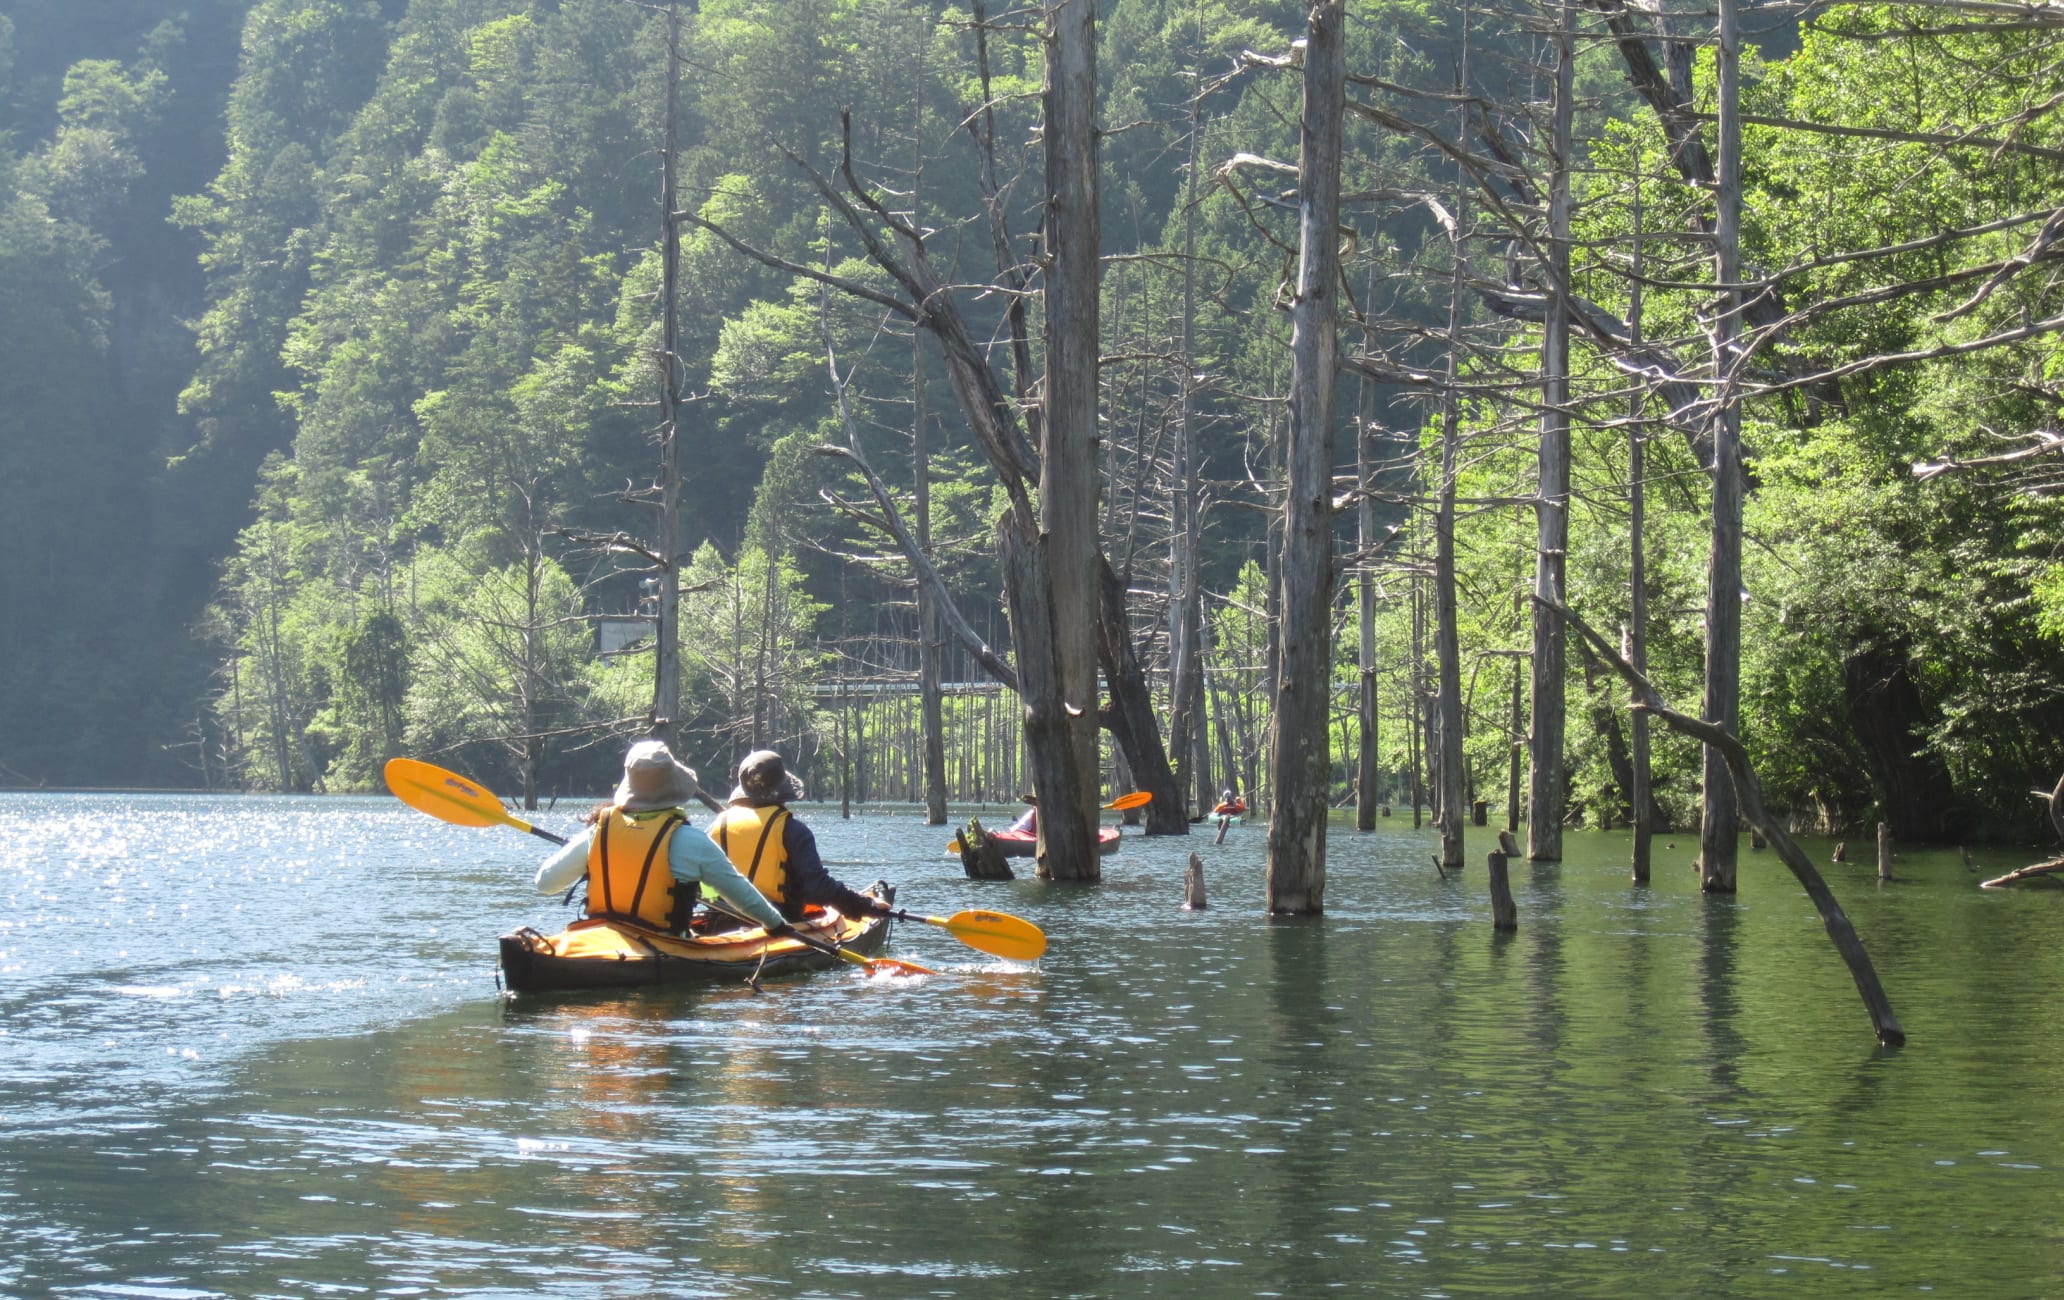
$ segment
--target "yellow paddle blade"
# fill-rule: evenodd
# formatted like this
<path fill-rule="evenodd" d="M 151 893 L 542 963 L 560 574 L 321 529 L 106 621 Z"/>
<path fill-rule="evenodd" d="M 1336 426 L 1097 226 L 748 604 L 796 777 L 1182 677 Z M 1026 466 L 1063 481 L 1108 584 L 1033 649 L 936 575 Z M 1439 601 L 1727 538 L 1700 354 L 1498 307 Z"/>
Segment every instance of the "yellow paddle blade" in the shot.
<path fill-rule="evenodd" d="M 566 844 L 565 838 L 537 827 L 507 812 L 492 792 L 456 773 L 416 759 L 394 758 L 385 765 L 384 775 L 391 792 L 408 806 L 449 823 L 468 827 L 509 826 L 555 844 Z"/>
<path fill-rule="evenodd" d="M 1047 937 L 1036 925 L 1017 917 L 985 910 L 964 910 L 946 918 L 922 917 L 925 922 L 945 929 L 962 942 L 982 952 L 1012 960 L 1029 961 L 1037 960 L 1047 948 Z"/>
<path fill-rule="evenodd" d="M 455 773 L 428 763 L 404 757 L 390 760 L 384 767 L 385 780 L 391 792 L 404 803 L 417 810 L 451 823 L 466 826 L 487 826 L 505 824 L 515 820 L 502 806 L 494 794 Z"/>
<path fill-rule="evenodd" d="M 1142 790 L 1128 793 L 1103 806 L 1107 809 L 1123 811 L 1144 806 L 1152 801 L 1152 792 Z"/>

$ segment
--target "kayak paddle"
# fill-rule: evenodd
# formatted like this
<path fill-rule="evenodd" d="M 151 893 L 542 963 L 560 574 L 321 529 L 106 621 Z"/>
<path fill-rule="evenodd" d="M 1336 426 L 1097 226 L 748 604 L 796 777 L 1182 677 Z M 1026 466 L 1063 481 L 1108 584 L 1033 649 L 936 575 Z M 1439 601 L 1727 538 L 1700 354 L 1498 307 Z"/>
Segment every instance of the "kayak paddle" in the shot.
<path fill-rule="evenodd" d="M 385 765 L 384 776 L 391 792 L 404 803 L 418 811 L 453 824 L 472 827 L 509 826 L 562 846 L 565 839 L 527 823 L 507 811 L 497 796 L 456 773 L 419 760 L 397 756 Z"/>
<path fill-rule="evenodd" d="M 390 789 L 407 806 L 449 823 L 467 827 L 509 826 L 563 847 L 567 839 L 527 823 L 508 812 L 494 794 L 454 772 L 417 760 L 398 757 L 388 762 L 383 771 Z M 864 956 L 792 929 L 788 935 L 806 946 L 867 969 L 871 973 L 882 970 L 898 974 L 936 974 L 929 969 L 915 963 L 889 958 Z M 717 908 L 735 917 L 739 914 L 723 907 Z"/>
<path fill-rule="evenodd" d="M 1046 947 L 1046 936 L 1035 924 L 1017 917 L 985 910 L 964 910 L 944 918 L 912 914 L 899 908 L 891 914 L 900 920 L 923 923 L 943 928 L 964 944 L 979 951 L 1012 960 L 1030 961 L 1039 959 Z"/>
<path fill-rule="evenodd" d="M 933 975 L 937 972 L 916 963 L 893 958 L 871 957 L 849 951 L 838 945 L 821 940 L 791 928 L 786 937 L 793 938 L 804 945 L 865 968 L 869 974 L 884 972 L 900 975 Z M 759 923 L 704 893 L 702 901 L 714 910 L 755 925 Z"/>

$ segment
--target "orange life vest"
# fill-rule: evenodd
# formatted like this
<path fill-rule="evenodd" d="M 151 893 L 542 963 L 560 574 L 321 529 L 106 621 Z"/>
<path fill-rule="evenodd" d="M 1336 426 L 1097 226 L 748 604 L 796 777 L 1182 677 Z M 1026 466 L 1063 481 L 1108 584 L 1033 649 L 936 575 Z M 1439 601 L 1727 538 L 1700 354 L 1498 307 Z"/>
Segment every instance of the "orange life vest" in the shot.
<path fill-rule="evenodd" d="M 778 806 L 755 807 L 734 805 L 715 818 L 707 833 L 724 851 L 738 872 L 754 885 L 776 908 L 786 910 L 787 858 L 783 834 L 789 814 L 786 808 Z"/>
<path fill-rule="evenodd" d="M 633 919 L 663 930 L 673 927 L 675 882 L 666 851 L 671 837 L 687 820 L 677 808 L 629 814 L 614 806 L 598 820 L 588 847 L 588 915 Z"/>

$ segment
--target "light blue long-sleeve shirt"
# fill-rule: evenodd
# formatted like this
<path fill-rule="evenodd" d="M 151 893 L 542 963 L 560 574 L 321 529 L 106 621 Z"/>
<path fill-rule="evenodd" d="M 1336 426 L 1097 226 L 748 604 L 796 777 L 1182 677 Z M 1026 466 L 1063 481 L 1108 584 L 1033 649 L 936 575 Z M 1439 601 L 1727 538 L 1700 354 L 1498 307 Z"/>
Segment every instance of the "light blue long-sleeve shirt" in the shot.
<path fill-rule="evenodd" d="M 772 927 L 786 923 L 770 902 L 738 872 L 725 853 L 700 830 L 684 822 L 668 839 L 668 862 L 676 883 L 686 888 L 705 883 L 734 910 L 765 926 Z M 541 893 L 559 893 L 584 877 L 593 827 L 577 835 L 547 859 L 536 874 L 535 885 Z"/>

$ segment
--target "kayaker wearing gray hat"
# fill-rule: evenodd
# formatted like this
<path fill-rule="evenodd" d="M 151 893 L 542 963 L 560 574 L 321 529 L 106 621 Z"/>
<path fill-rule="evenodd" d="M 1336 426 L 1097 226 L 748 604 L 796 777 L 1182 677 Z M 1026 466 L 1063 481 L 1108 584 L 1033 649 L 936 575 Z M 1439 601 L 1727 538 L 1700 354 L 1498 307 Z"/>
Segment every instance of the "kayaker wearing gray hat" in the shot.
<path fill-rule="evenodd" d="M 705 835 L 675 833 L 688 825 L 683 807 L 701 790 L 696 773 L 676 760 L 663 741 L 645 740 L 631 745 L 612 803 L 594 810 L 591 826 L 553 854 L 538 871 L 535 883 L 540 892 L 557 893 L 586 877 L 588 886 L 587 915 L 634 920 L 661 930 L 685 933 L 699 885 L 707 886 L 732 909 L 771 929 L 786 930 L 784 918 L 733 866 L 729 858 Z"/>
<path fill-rule="evenodd" d="M 892 906 L 854 890 L 830 876 L 821 859 L 813 833 L 786 806 L 805 797 L 802 783 L 787 771 L 779 753 L 759 749 L 742 760 L 728 806 L 709 826 L 708 837 L 723 849 L 731 864 L 791 921 L 801 920 L 806 906 L 831 906 L 847 917 L 891 914 Z"/>

